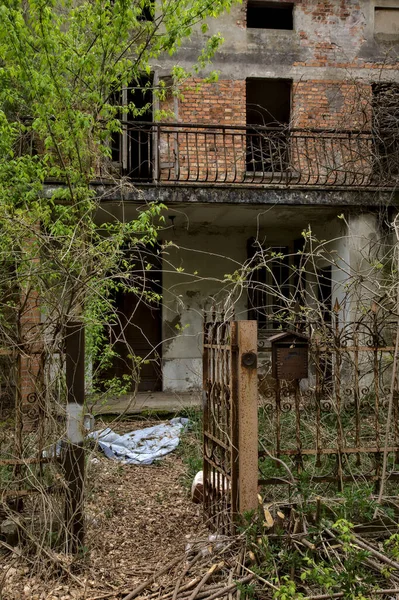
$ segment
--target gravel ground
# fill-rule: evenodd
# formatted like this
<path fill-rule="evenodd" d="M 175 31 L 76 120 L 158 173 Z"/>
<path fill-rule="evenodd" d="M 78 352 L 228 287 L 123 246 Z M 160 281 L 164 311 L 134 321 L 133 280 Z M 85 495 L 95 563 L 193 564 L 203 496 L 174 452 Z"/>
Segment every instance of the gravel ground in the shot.
<path fill-rule="evenodd" d="M 182 483 L 187 470 L 180 457 L 173 453 L 151 466 L 130 466 L 110 461 L 96 451 L 89 460 L 88 489 L 86 505 L 87 525 L 87 555 L 73 570 L 73 577 L 62 574 L 55 575 L 50 564 L 46 564 L 44 557 L 41 565 L 32 566 L 14 554 L 0 554 L 0 599 L 5 600 L 16 600 L 28 598 L 32 600 L 92 600 L 96 598 L 110 600 L 121 598 L 163 565 L 184 553 L 187 542 L 203 534 L 201 508 L 191 502 L 187 488 Z M 153 423 L 136 421 L 112 427 L 122 433 L 147 426 Z M 65 565 L 69 569 L 67 558 L 60 556 Z"/>

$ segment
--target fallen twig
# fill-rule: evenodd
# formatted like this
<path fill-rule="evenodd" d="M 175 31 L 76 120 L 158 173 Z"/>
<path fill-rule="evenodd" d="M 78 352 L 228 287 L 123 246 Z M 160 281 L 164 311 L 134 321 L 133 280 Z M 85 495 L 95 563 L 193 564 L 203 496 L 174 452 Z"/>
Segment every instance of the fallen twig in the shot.
<path fill-rule="evenodd" d="M 213 574 L 214 572 L 218 570 L 224 566 L 224 562 L 222 562 L 217 564 L 213 564 L 211 567 L 203 577 L 197 586 L 189 597 L 189 600 L 195 600 L 202 587 L 206 582 Z"/>
<path fill-rule="evenodd" d="M 254 577 L 272 589 L 276 591 L 280 590 L 278 589 L 280 588 L 276 586 L 270 582 L 259 575 L 260 574 L 255 573 L 248 568 L 243 565 L 242 564 L 242 568 L 248 572 L 252 574 L 253 578 Z"/>
<path fill-rule="evenodd" d="M 389 558 L 361 540 L 357 536 L 353 536 L 353 541 L 352 543 L 365 550 L 386 564 L 399 571 L 399 563 Z M 341 545 L 343 545 L 343 543 L 340 539 L 335 536 L 333 532 L 328 529 L 324 530 L 335 540 Z"/>
<path fill-rule="evenodd" d="M 183 592 L 189 591 L 193 587 L 200 581 L 200 577 L 196 577 L 186 584 L 178 588 L 178 594 L 181 594 Z M 164 594 L 160 596 L 159 597 L 159 592 L 155 592 L 153 593 L 146 597 L 148 598 L 156 598 L 159 600 L 166 600 L 170 598 L 174 595 L 174 591 L 170 590 Z M 183 596 L 179 596 L 180 598 Z"/>
<path fill-rule="evenodd" d="M 338 592 L 331 594 L 324 594 L 312 596 L 307 596 L 302 600 L 328 600 L 332 599 L 345 597 L 345 592 Z M 399 593 L 399 588 L 391 588 L 393 589 L 372 590 L 372 593 L 376 595 L 386 595 L 390 594 Z"/>
<path fill-rule="evenodd" d="M 373 547 L 359 539 L 359 537 L 355 535 L 354 538 L 356 545 L 365 550 L 369 552 L 374 556 L 386 564 L 398 570 L 399 570 L 399 563 L 389 558 L 383 554 L 373 548 Z"/>
<path fill-rule="evenodd" d="M 235 589 L 236 589 L 238 584 L 245 584 L 252 580 L 255 576 L 252 572 L 252 574 L 245 577 L 233 583 L 233 584 L 229 586 L 222 587 L 212 595 L 207 597 L 207 600 L 214 600 L 217 598 L 225 596 L 227 594 Z"/>
<path fill-rule="evenodd" d="M 201 549 L 188 564 L 181 575 L 179 577 L 174 590 L 172 600 L 176 600 L 179 590 L 181 584 L 185 576 L 192 567 L 199 559 L 202 555 L 202 549 Z"/>
<path fill-rule="evenodd" d="M 141 584 L 131 592 L 125 596 L 124 596 L 123 600 L 131 600 L 143 591 L 149 586 L 154 583 L 157 578 L 161 576 L 174 567 L 182 561 L 182 557 L 180 556 L 176 558 L 161 569 L 143 583 Z"/>

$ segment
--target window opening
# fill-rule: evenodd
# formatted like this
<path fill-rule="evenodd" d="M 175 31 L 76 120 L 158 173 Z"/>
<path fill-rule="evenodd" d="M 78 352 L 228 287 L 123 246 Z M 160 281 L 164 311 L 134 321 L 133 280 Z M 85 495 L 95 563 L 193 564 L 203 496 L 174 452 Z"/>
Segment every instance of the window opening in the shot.
<path fill-rule="evenodd" d="M 138 20 L 144 22 L 144 21 L 148 21 L 153 22 L 154 20 L 154 16 L 155 6 L 154 1 L 150 0 L 147 0 L 144 5 L 142 9 L 141 13 L 138 17 Z"/>
<path fill-rule="evenodd" d="M 289 300 L 292 285 L 290 264 L 287 246 L 273 246 L 262 252 L 262 257 L 256 258 L 256 252 L 261 249 L 252 237 L 248 242 L 247 247 L 248 259 L 253 258 L 260 264 L 258 268 L 254 268 L 248 280 L 248 298 L 249 318 L 257 320 L 259 329 L 265 332 L 272 332 L 280 328 L 287 314 L 285 302 Z M 255 267 L 256 263 L 251 264 Z"/>
<path fill-rule="evenodd" d="M 399 7 L 375 7 L 374 18 L 374 32 L 378 40 L 379 37 L 383 41 L 397 41 L 399 38 Z"/>
<path fill-rule="evenodd" d="M 261 0 L 248 0 L 247 5 L 247 28 L 269 29 L 288 30 L 293 30 L 293 4 L 289 3 L 265 2 Z"/>
<path fill-rule="evenodd" d="M 268 173 L 280 173 L 288 169 L 288 127 L 290 118 L 291 96 L 291 80 L 247 79 L 246 84 L 246 123 L 250 128 L 247 133 L 247 144 L 246 163 L 247 171 L 251 172 Z M 265 126 L 269 130 L 262 130 Z"/>

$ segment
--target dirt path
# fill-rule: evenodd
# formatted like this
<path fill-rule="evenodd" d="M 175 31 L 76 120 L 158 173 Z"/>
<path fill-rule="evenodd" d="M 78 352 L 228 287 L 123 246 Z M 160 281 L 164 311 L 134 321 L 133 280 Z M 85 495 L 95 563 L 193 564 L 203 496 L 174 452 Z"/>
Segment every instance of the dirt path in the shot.
<path fill-rule="evenodd" d="M 120 599 L 122 590 L 130 591 L 162 565 L 183 553 L 187 542 L 203 532 L 201 511 L 199 506 L 192 503 L 183 480 L 187 470 L 179 456 L 174 452 L 152 466 L 139 466 L 125 465 L 109 460 L 96 451 L 89 460 L 88 478 L 89 482 L 86 507 L 87 521 L 87 556 L 83 563 L 81 572 L 76 574 L 79 579 L 86 582 L 84 588 L 73 582 L 51 577 L 46 569 L 39 575 L 33 574 L 26 564 L 12 556 L 5 557 L 0 555 L 0 588 L 2 600 L 18 600 L 25 597 L 34 600 L 69 600 L 73 599 L 86 600 L 105 594 L 107 600 Z M 118 430 L 122 432 L 150 425 L 148 421 L 120 425 Z"/>

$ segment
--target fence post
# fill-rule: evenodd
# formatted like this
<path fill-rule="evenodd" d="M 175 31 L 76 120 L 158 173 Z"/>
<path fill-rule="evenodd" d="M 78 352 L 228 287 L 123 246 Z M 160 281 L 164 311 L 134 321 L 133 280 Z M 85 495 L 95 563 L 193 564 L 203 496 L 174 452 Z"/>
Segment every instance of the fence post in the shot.
<path fill-rule="evenodd" d="M 256 509 L 258 504 L 257 494 L 258 490 L 258 392 L 257 369 L 257 321 L 236 321 L 237 343 L 238 350 L 236 354 L 237 358 L 237 411 L 238 433 L 238 512 L 242 514 L 247 511 Z"/>
<path fill-rule="evenodd" d="M 83 443 L 83 416 L 85 367 L 84 354 L 84 331 L 82 321 L 71 321 L 67 324 L 65 341 L 66 351 L 67 417 L 67 444 L 64 457 L 64 467 L 66 486 L 65 518 L 66 534 L 66 551 L 70 553 L 77 553 L 84 545 L 84 515 L 83 511 L 84 489 L 85 454 Z"/>

